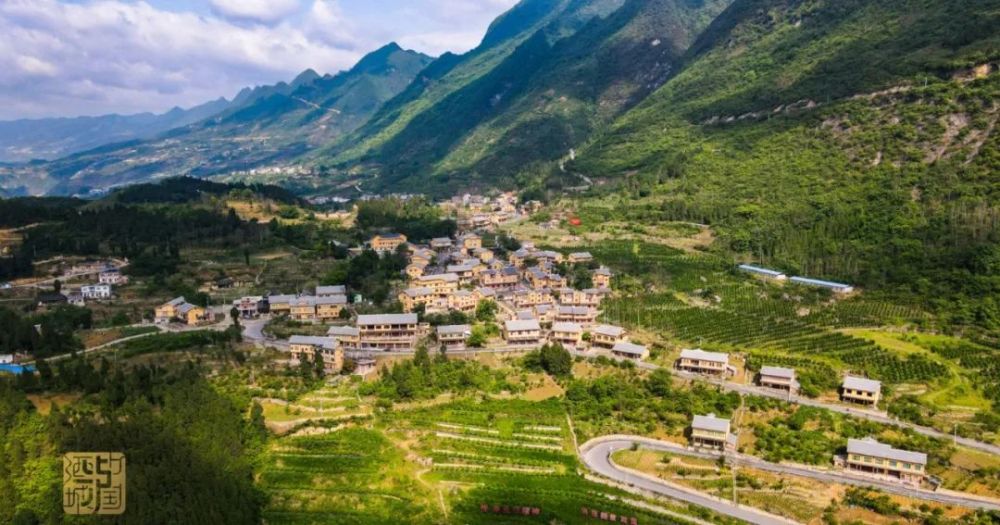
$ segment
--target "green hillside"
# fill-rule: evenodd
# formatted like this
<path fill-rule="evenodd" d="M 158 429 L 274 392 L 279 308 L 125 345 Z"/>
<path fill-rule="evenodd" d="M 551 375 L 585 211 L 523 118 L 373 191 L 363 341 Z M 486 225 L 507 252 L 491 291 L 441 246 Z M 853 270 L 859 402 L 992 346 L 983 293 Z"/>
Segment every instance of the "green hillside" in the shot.
<path fill-rule="evenodd" d="M 595 17 L 607 16 L 622 6 L 623 0 L 523 0 L 492 23 L 479 47 L 462 55 L 447 53 L 428 66 L 407 89 L 385 104 L 370 121 L 344 139 L 332 145 L 316 156 L 317 160 L 345 167 L 360 161 L 368 162 L 374 160 L 378 151 L 412 128 L 414 119 L 428 118 L 428 114 L 441 114 L 440 105 L 456 97 L 461 97 L 461 92 L 490 81 L 482 79 L 507 63 L 509 68 L 518 69 L 517 58 L 512 61 L 511 56 L 532 36 L 538 41 L 552 42 L 573 34 Z"/>
<path fill-rule="evenodd" d="M 493 35 L 510 24 L 513 13 L 501 18 L 484 40 L 483 46 L 466 57 L 445 57 L 421 75 L 423 79 L 386 106 L 374 120 L 354 134 L 361 138 L 336 159 L 343 164 L 361 158 L 380 176 L 379 187 L 426 187 L 430 175 L 435 189 L 454 189 L 475 184 L 513 185 L 516 175 L 567 155 L 571 148 L 587 139 L 593 131 L 639 101 L 668 78 L 678 60 L 697 35 L 728 4 L 729 0 L 630 0 L 619 6 L 612 2 L 571 2 L 554 16 L 539 19 L 547 25 L 525 24 L 525 29 L 501 46 Z M 505 57 L 496 57 L 498 50 L 517 45 Z M 523 2 L 521 10 L 532 4 Z"/>
<path fill-rule="evenodd" d="M 1000 57 L 1000 3 L 983 1 L 738 0 L 705 31 L 686 56 L 683 70 L 584 149 L 569 169 L 609 182 L 662 209 L 665 217 L 713 224 L 725 247 L 787 270 L 855 282 L 869 287 L 890 286 L 899 291 L 929 298 L 961 321 L 1000 327 L 1000 308 L 995 299 L 1000 290 L 1000 184 L 996 184 L 1000 157 L 995 129 L 1000 78 L 989 63 Z"/>

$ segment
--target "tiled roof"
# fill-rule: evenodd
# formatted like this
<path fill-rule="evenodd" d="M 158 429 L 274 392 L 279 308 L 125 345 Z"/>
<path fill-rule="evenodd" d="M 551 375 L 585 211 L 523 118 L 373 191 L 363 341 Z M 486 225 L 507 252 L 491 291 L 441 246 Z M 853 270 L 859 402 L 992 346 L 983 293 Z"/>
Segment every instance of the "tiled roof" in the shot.
<path fill-rule="evenodd" d="M 848 438 L 847 454 L 859 454 L 923 465 L 927 464 L 927 455 L 923 453 L 907 451 L 894 448 L 886 444 L 881 443 L 871 438 L 861 439 Z"/>
<path fill-rule="evenodd" d="M 532 319 L 530 320 L 509 320 L 505 322 L 506 331 L 521 331 L 540 330 L 540 326 L 537 320 Z"/>
<path fill-rule="evenodd" d="M 852 376 L 845 376 L 842 387 L 849 389 L 877 393 L 881 391 L 881 384 L 879 381 Z"/>
<path fill-rule="evenodd" d="M 395 325 L 416 324 L 418 319 L 416 314 L 376 314 L 374 315 L 359 315 L 357 321 L 358 326 L 371 325 Z"/>
<path fill-rule="evenodd" d="M 692 424 L 692 428 L 712 431 L 728 433 L 730 428 L 730 420 L 716 417 L 712 414 L 705 416 L 697 415 L 693 416 Z"/>
<path fill-rule="evenodd" d="M 683 349 L 680 355 L 681 358 L 686 359 L 691 359 L 705 361 L 728 363 L 728 354 L 715 352 L 709 352 L 699 349 Z"/>
<path fill-rule="evenodd" d="M 641 345 L 623 341 L 615 344 L 611 351 L 631 354 L 640 356 L 645 354 L 647 351 L 646 347 Z"/>

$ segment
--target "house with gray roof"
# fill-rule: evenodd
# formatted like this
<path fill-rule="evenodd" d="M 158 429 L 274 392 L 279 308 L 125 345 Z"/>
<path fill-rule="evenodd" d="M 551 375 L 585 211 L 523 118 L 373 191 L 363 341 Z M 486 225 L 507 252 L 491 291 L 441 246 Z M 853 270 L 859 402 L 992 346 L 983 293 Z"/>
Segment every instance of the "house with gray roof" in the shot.
<path fill-rule="evenodd" d="M 537 319 L 514 319 L 505 321 L 503 329 L 503 336 L 508 345 L 512 346 L 527 347 L 536 347 L 541 345 L 542 336 L 540 324 Z"/>
<path fill-rule="evenodd" d="M 759 375 L 758 381 L 761 386 L 774 389 L 787 391 L 793 393 L 797 392 L 800 386 L 796 379 L 796 374 L 794 369 L 790 368 L 771 366 L 762 366 Z"/>
<path fill-rule="evenodd" d="M 448 350 L 464 350 L 469 337 L 471 336 L 471 325 L 443 325 L 436 328 L 436 335 L 438 342 Z"/>
<path fill-rule="evenodd" d="M 626 340 L 627 331 L 622 327 L 611 325 L 603 325 L 598 325 L 591 329 L 591 345 L 609 349 L 616 344 Z"/>
<path fill-rule="evenodd" d="M 643 360 L 649 357 L 649 350 L 644 346 L 624 341 L 620 341 L 613 346 L 611 350 L 612 354 L 616 356 L 636 360 Z"/>
<path fill-rule="evenodd" d="M 359 315 L 356 322 L 359 332 L 359 346 L 360 350 L 385 351 L 413 351 L 420 336 L 420 330 L 417 314 L 409 313 L 402 314 L 389 314 Z"/>
<path fill-rule="evenodd" d="M 702 374 L 713 375 L 726 375 L 736 372 L 729 365 L 729 358 L 728 354 L 715 352 L 710 352 L 699 349 L 683 349 L 677 362 L 676 367 L 681 370 Z"/>
<path fill-rule="evenodd" d="M 889 479 L 912 485 L 919 486 L 926 476 L 927 454 L 897 449 L 870 438 L 862 439 L 853 439 L 848 439 L 845 464 L 848 471 Z"/>
<path fill-rule="evenodd" d="M 881 390 L 881 383 L 878 381 L 849 375 L 844 378 L 841 389 L 841 399 L 848 402 L 857 403 L 867 405 L 876 406 L 880 400 Z"/>
<path fill-rule="evenodd" d="M 731 429 L 730 420 L 717 417 L 711 413 L 706 415 L 696 415 L 692 418 L 690 437 L 690 441 L 693 447 L 708 448 L 722 450 L 729 448 L 735 443 L 731 438 Z"/>

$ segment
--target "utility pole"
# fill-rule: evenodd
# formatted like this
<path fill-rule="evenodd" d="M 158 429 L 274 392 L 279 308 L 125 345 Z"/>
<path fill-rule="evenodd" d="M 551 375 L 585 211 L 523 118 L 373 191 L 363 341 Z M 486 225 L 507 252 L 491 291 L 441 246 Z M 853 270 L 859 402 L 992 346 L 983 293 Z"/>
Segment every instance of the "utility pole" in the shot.
<path fill-rule="evenodd" d="M 731 466 L 732 482 L 732 500 L 733 504 L 738 506 L 737 497 L 736 475 L 736 471 L 737 465 L 734 459 Z"/>

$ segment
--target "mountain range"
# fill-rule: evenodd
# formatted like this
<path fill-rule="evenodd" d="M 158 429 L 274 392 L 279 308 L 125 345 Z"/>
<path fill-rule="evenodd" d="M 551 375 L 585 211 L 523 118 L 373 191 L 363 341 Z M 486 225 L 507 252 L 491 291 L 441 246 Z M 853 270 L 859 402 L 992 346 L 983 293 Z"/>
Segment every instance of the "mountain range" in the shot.
<path fill-rule="evenodd" d="M 467 53 L 429 57 L 391 44 L 370 54 L 349 71 L 325 77 L 308 70 L 291 82 L 242 91 L 219 113 L 148 138 L 106 145 L 50 161 L 0 166 L 0 189 L 8 195 L 83 193 L 177 174 L 258 181 L 333 191 L 418 192 L 436 195 L 495 187 L 544 193 L 583 192 L 579 205 L 592 221 L 626 220 L 635 225 L 675 220 L 710 225 L 718 248 L 794 272 L 844 279 L 874 289 L 894 289 L 894 300 L 908 296 L 946 302 L 958 321 L 1000 326 L 1000 140 L 996 129 L 1000 113 L 1000 0 L 523 0 L 491 24 L 480 45 Z"/>
<path fill-rule="evenodd" d="M 474 187 L 577 186 L 592 180 L 617 180 L 620 174 L 645 176 L 689 168 L 691 130 L 728 130 L 725 119 L 743 117 L 734 128 L 752 130 L 746 115 L 789 116 L 800 105 L 814 106 L 933 79 L 940 81 L 965 68 L 988 65 L 997 59 L 996 1 L 877 0 L 523 0 L 491 25 L 478 48 L 461 55 L 447 53 L 435 59 L 391 44 L 368 55 L 349 71 L 321 76 L 310 69 L 289 82 L 243 90 L 229 102 L 221 99 L 187 111 L 175 110 L 159 116 L 105 117 L 0 124 L 0 145 L 13 152 L 5 160 L 68 156 L 18 165 L 0 165 L 0 185 L 7 194 L 75 194 L 174 175 L 247 177 L 254 168 L 279 168 L 276 181 L 296 185 L 313 172 L 312 185 L 445 194 Z"/>
<path fill-rule="evenodd" d="M 230 106 L 230 101 L 222 98 L 187 109 L 176 107 L 162 114 L 144 113 L 125 115 L 114 114 L 89 117 L 32 119 L 22 119 L 10 121 L 0 121 L 0 162 L 15 163 L 36 160 L 53 160 L 75 153 L 95 148 L 109 143 L 152 138 L 171 129 L 195 123 L 218 113 Z"/>
<path fill-rule="evenodd" d="M 347 72 L 321 76 L 311 69 L 303 72 L 291 82 L 245 89 L 214 114 L 165 131 L 147 130 L 154 138 L 109 143 L 47 162 L 0 166 L 0 185 L 8 195 L 29 194 L 84 194 L 171 175 L 205 176 L 286 162 L 332 141 L 362 124 L 385 102 L 407 87 L 419 72 L 431 62 L 432 58 L 414 51 L 404 50 L 393 42 L 367 55 Z"/>

